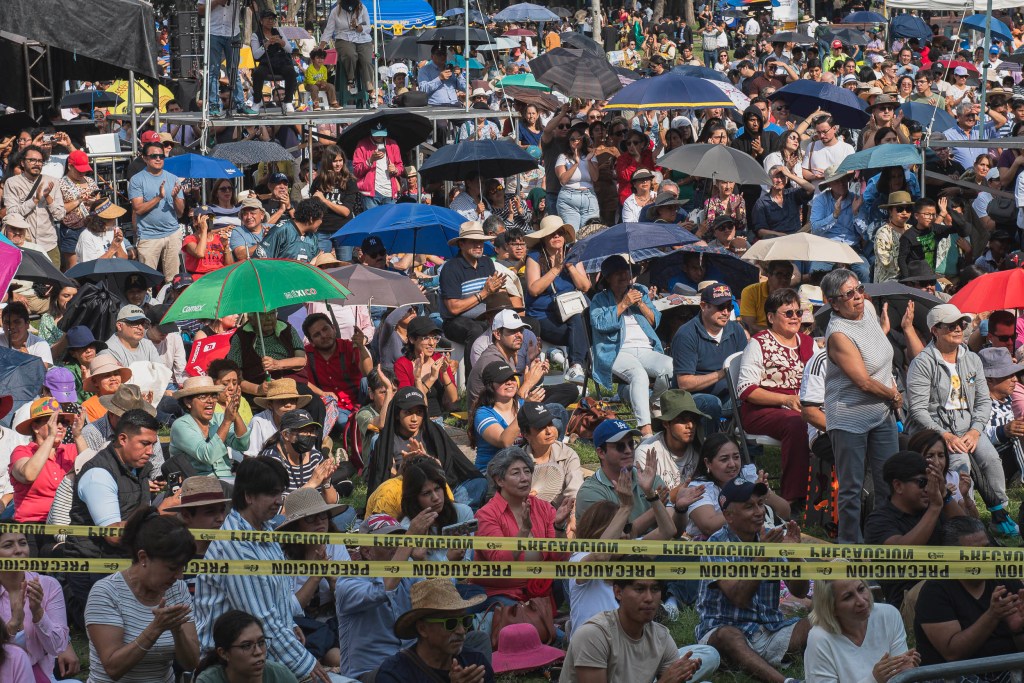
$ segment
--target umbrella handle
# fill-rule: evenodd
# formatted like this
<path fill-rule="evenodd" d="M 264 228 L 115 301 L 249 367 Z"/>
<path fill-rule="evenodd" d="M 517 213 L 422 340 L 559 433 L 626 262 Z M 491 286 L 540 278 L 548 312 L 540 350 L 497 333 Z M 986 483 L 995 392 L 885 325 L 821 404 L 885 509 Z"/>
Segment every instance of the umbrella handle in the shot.
<path fill-rule="evenodd" d="M 263 335 L 262 328 L 259 311 L 256 312 L 257 321 L 257 325 L 259 332 L 259 336 L 261 348 L 261 357 L 266 357 L 265 344 Z M 265 378 L 267 382 L 272 379 L 271 375 L 268 371 Z"/>

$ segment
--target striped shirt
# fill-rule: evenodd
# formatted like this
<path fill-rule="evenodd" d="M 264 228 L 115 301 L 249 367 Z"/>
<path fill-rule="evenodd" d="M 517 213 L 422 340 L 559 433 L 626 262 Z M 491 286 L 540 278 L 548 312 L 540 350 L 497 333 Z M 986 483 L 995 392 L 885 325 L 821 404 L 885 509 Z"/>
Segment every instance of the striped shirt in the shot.
<path fill-rule="evenodd" d="M 220 615 L 232 609 L 237 609 L 250 613 L 262 622 L 266 633 L 274 636 L 269 642 L 268 658 L 283 664 L 300 679 L 308 675 L 316 665 L 316 660 L 295 637 L 293 630 L 293 616 L 302 613 L 292 591 L 292 578 L 285 576 L 270 576 L 247 574 L 224 576 L 205 574 L 198 577 L 195 592 L 195 618 L 202 651 L 213 649 L 213 624 Z M 284 554 L 278 543 L 214 541 L 206 552 L 205 559 L 215 561 L 221 560 L 258 561 L 284 561 Z M 228 513 L 222 528 L 226 530 L 254 530 L 235 508 Z M 273 531 L 272 525 L 265 524 L 262 530 Z"/>
<path fill-rule="evenodd" d="M 890 416 L 890 406 L 874 395 L 859 389 L 838 364 L 829 363 L 826 374 L 824 408 L 828 430 L 838 429 L 854 433 L 863 433 L 878 426 Z M 826 332 L 826 343 L 832 334 L 841 333 L 858 349 L 869 377 L 886 386 L 893 386 L 893 350 L 880 326 L 878 316 L 868 303 L 860 320 L 850 320 L 833 314 Z"/>
<path fill-rule="evenodd" d="M 127 644 L 133 642 L 154 619 L 153 606 L 141 604 L 123 578 L 123 573 L 119 572 L 103 578 L 94 585 L 89 594 L 85 611 L 85 622 L 87 626 L 94 624 L 112 626 L 123 629 L 122 643 Z M 163 632 L 145 656 L 127 673 L 117 680 L 121 683 L 173 683 L 174 637 L 169 630 Z M 89 676 L 90 683 L 111 683 L 115 680 L 106 673 L 94 644 L 90 639 L 89 648 L 90 665 Z M 192 607 L 192 599 L 183 580 L 174 583 L 164 596 L 167 606 L 183 604 Z"/>
<path fill-rule="evenodd" d="M 288 474 L 289 483 L 284 493 L 288 494 L 299 488 L 303 487 L 312 477 L 314 470 L 325 458 L 319 450 L 315 449 L 309 451 L 307 461 L 294 466 L 285 455 L 281 453 L 279 446 L 275 445 L 265 449 L 259 455 L 277 459 L 284 467 Z"/>
<path fill-rule="evenodd" d="M 473 296 L 483 290 L 487 278 L 497 271 L 491 258 L 484 256 L 477 261 L 476 267 L 471 266 L 462 254 L 445 262 L 440 274 L 440 292 L 442 301 L 449 299 L 464 299 Z M 464 317 L 474 319 L 482 315 L 486 307 L 484 303 L 480 302 L 458 316 L 454 316 L 449 310 L 446 303 L 442 308 L 442 316 L 446 319 L 457 317 Z"/>

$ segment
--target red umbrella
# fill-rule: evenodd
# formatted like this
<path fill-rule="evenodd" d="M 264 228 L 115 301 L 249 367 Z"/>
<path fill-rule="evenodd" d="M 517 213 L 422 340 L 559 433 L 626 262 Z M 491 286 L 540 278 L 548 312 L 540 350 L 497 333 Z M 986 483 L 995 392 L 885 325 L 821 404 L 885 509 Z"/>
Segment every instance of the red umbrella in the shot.
<path fill-rule="evenodd" d="M 957 67 L 962 67 L 975 74 L 979 73 L 975 65 L 969 62 L 954 60 L 940 60 L 938 63 L 945 68 L 951 70 Z"/>
<path fill-rule="evenodd" d="M 509 37 L 527 37 L 536 36 L 537 32 L 522 28 L 514 28 L 516 29 L 511 29 L 504 32 L 502 36 Z"/>
<path fill-rule="evenodd" d="M 950 303 L 955 304 L 963 313 L 978 313 L 1006 309 L 1024 309 L 1024 269 L 1015 268 L 983 275 L 971 281 L 952 297 Z"/>

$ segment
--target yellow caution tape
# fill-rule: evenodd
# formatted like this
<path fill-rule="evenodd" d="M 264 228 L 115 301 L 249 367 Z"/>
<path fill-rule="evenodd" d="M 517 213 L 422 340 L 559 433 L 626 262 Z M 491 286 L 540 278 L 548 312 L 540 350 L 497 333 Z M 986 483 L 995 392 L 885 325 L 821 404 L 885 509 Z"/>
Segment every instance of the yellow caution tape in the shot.
<path fill-rule="evenodd" d="M 202 541 L 228 541 L 291 544 L 335 544 L 347 546 L 508 551 L 519 552 L 529 551 L 561 553 L 592 552 L 619 555 L 674 556 L 698 559 L 702 557 L 782 558 L 830 560 L 837 559 L 884 562 L 959 562 L 1017 564 L 1024 565 L 1024 548 L 959 548 L 955 547 L 843 545 L 819 543 L 712 543 L 701 541 L 667 541 L 515 538 L 446 536 L 376 535 L 349 533 L 325 534 L 294 532 L 223 530 L 192 530 L 196 539 Z M 0 533 L 14 533 L 83 536 L 98 538 L 120 537 L 123 527 L 72 526 L 0 523 Z"/>
<path fill-rule="evenodd" d="M 196 560 L 188 563 L 184 573 L 213 576 L 224 575 L 363 577 L 479 579 L 566 579 L 761 580 L 854 579 L 877 580 L 972 579 L 1024 579 L 1024 566 L 995 563 L 940 562 L 917 563 L 815 562 L 627 562 L 623 563 L 569 562 L 391 562 L 363 561 L 338 562 L 324 561 L 226 561 Z M 127 569 L 132 563 L 127 559 L 62 559 L 0 558 L 0 571 L 29 571 L 47 573 L 86 573 L 107 574 Z"/>

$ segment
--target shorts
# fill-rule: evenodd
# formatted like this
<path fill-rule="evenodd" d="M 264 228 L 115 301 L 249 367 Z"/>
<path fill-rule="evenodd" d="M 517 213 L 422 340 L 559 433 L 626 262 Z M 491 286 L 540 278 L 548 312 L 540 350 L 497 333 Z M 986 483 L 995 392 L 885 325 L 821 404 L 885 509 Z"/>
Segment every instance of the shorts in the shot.
<path fill-rule="evenodd" d="M 74 254 L 76 250 L 77 245 L 82 228 L 76 229 L 67 228 L 63 224 L 59 224 L 57 229 L 58 237 L 58 245 L 59 251 L 63 254 Z"/>
<path fill-rule="evenodd" d="M 752 635 L 746 635 L 746 641 L 748 646 L 770 665 L 776 668 L 780 666 L 788 650 L 793 630 L 798 622 L 793 622 L 774 632 L 761 627 Z M 707 633 L 699 640 L 699 644 L 706 645 L 717 629 L 722 627 L 717 627 Z"/>

